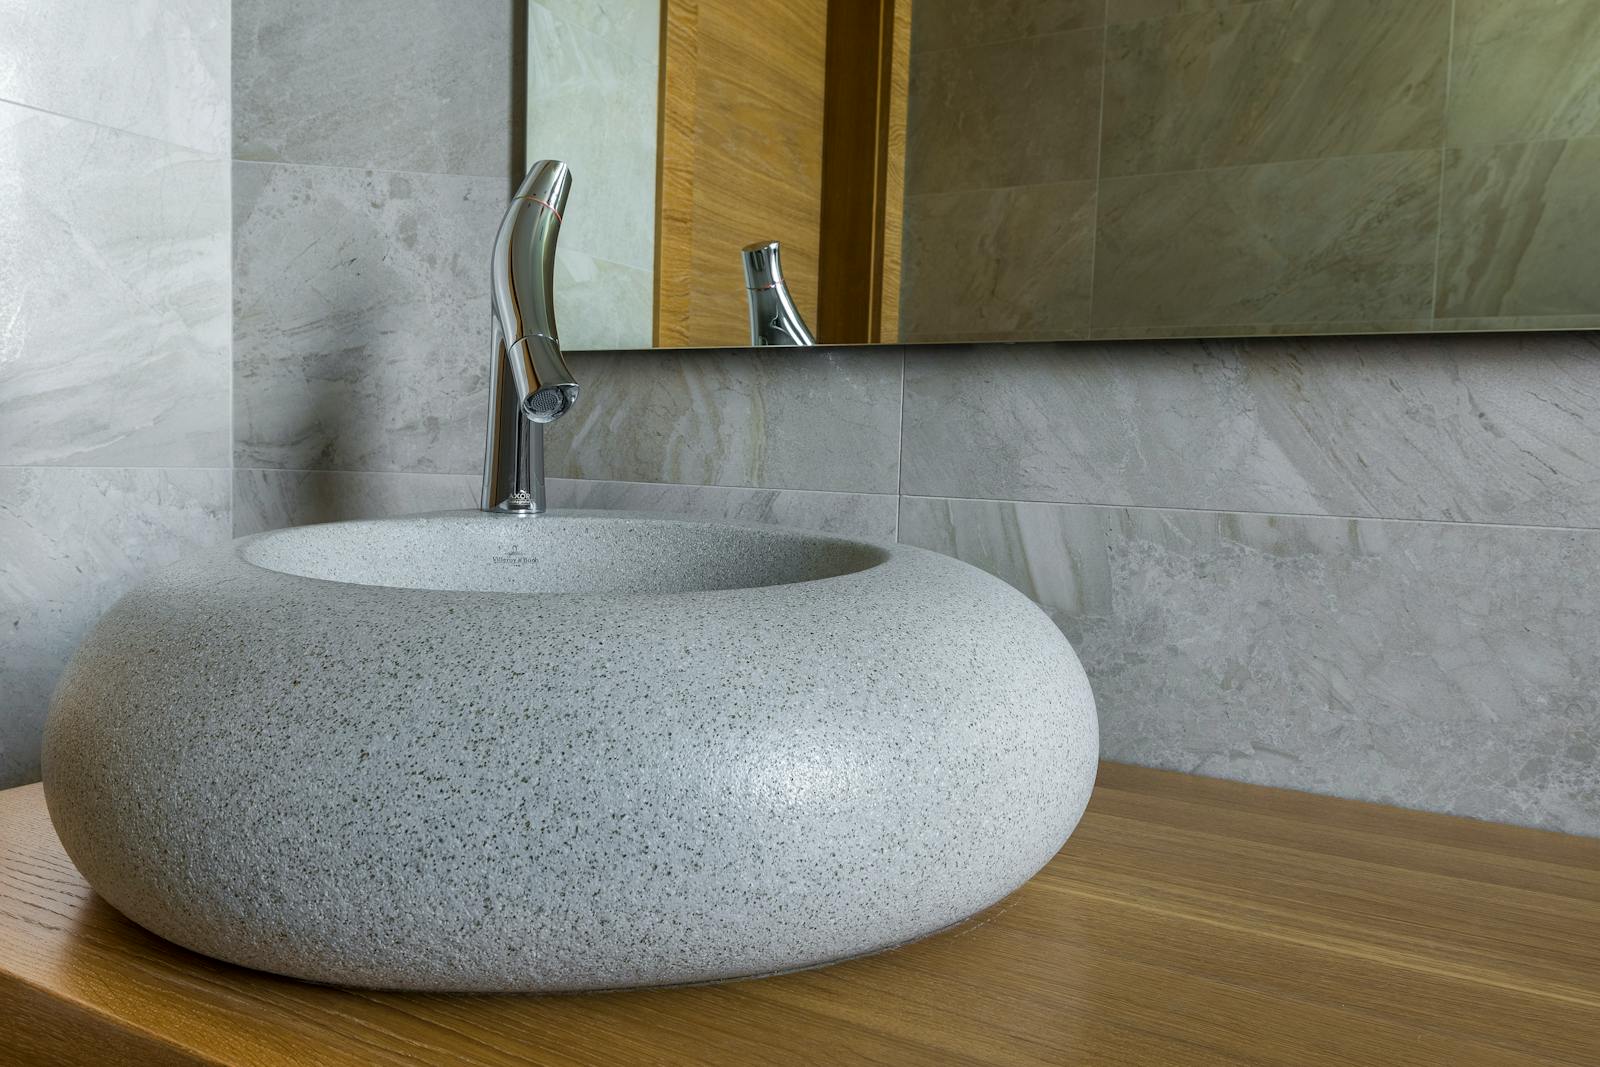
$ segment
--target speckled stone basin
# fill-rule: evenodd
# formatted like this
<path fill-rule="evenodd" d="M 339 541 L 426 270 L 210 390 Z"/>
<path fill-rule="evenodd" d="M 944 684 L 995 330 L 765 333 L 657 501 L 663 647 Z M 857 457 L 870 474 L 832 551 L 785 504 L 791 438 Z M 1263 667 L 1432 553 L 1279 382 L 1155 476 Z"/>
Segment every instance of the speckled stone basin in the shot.
<path fill-rule="evenodd" d="M 121 600 L 82 644 L 57 692 L 44 743 L 49 813 L 72 860 L 106 900 L 147 929 L 206 955 L 318 982 L 412 990 L 572 990 L 708 981 L 802 968 L 881 949 L 936 931 L 1006 896 L 1053 856 L 1080 818 L 1096 771 L 1097 731 L 1091 693 L 1074 652 L 1042 612 L 1013 589 L 968 565 L 929 552 L 778 529 L 612 513 L 578 513 L 522 519 L 469 512 L 301 528 L 250 537 L 157 573 Z"/>

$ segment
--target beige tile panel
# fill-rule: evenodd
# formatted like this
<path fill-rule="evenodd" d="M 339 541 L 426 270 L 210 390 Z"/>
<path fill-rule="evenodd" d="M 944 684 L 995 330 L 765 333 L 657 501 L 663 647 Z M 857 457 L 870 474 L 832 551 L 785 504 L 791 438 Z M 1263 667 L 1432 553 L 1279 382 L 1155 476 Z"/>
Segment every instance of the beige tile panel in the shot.
<path fill-rule="evenodd" d="M 1448 121 L 1449 144 L 1456 146 L 1502 142 L 1574 138 L 1600 135 L 1600 0 L 1457 0 Z"/>
<path fill-rule="evenodd" d="M 1522 316 L 1499 316 L 1452 318 L 1441 318 L 1433 320 L 1433 329 L 1437 332 L 1515 332 L 1538 331 L 1588 331 L 1600 326 L 1600 314 L 1582 315 Z"/>
<path fill-rule="evenodd" d="M 1031 185 L 1096 177 L 1103 35 L 1099 29 L 920 54 L 912 63 L 907 144 L 907 193 L 912 194 Z"/>
<path fill-rule="evenodd" d="M 911 49 L 918 52 L 1011 40 L 1099 26 L 1104 22 L 1105 0 L 915 0 Z"/>
<path fill-rule="evenodd" d="M 1430 151 L 1107 180 L 1100 183 L 1093 327 L 1385 321 L 1425 318 L 1431 308 L 1439 177 L 1439 153 Z"/>
<path fill-rule="evenodd" d="M 986 338 L 1079 335 L 1088 327 L 1095 215 L 1095 182 L 1084 181 L 1008 189 L 924 195 L 908 198 L 905 220 L 901 329 L 918 340 L 953 340 L 964 334 Z"/>
<path fill-rule="evenodd" d="M 1442 136 L 1450 26 L 1450 0 L 1275 0 L 1114 27 L 1108 30 L 1102 175 L 1128 175 L 1265 162 L 1379 153 L 1438 146 Z"/>
<path fill-rule="evenodd" d="M 1497 316 L 1563 316 L 1600 314 L 1600 139 L 1450 149 L 1446 153 L 1437 315 L 1442 318 Z"/>
<path fill-rule="evenodd" d="M 1433 319 L 1425 317 L 1396 320 L 1260 323 L 1187 324 L 1148 326 L 1123 326 L 1092 329 L 1089 337 L 1098 340 L 1179 339 L 1282 337 L 1361 334 L 1381 334 L 1431 332 L 1436 326 Z"/>
<path fill-rule="evenodd" d="M 1107 23 L 1116 24 L 1205 12 L 1216 12 L 1250 3 L 1262 2 L 1262 0 L 1109 0 L 1106 16 Z"/>

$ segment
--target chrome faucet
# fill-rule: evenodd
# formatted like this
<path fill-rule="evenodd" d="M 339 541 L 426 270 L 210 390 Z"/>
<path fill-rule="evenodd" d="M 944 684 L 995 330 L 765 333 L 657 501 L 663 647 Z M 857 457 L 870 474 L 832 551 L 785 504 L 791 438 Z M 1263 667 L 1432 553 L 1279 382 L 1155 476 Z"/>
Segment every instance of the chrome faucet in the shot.
<path fill-rule="evenodd" d="M 781 268 L 779 242 L 771 241 L 748 245 L 742 251 L 750 315 L 751 342 L 753 346 L 811 346 L 817 344 L 790 296 Z"/>
<path fill-rule="evenodd" d="M 558 338 L 553 305 L 554 258 L 562 215 L 571 185 L 571 172 L 565 163 L 547 160 L 536 163 L 514 194 L 496 237 L 491 268 L 492 326 L 487 437 L 481 505 L 482 511 L 533 516 L 546 510 L 543 427 L 564 415 L 577 400 L 579 390 L 563 357 Z"/>

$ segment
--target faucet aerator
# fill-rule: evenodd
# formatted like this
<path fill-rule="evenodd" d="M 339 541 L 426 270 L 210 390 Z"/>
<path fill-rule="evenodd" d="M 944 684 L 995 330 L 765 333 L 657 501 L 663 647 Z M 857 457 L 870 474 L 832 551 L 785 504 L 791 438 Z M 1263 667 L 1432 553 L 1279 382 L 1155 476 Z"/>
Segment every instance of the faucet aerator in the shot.
<path fill-rule="evenodd" d="M 571 409 L 577 398 L 578 387 L 574 385 L 560 385 L 543 388 L 526 397 L 522 404 L 522 411 L 529 420 L 537 424 L 548 424 L 554 422 Z"/>

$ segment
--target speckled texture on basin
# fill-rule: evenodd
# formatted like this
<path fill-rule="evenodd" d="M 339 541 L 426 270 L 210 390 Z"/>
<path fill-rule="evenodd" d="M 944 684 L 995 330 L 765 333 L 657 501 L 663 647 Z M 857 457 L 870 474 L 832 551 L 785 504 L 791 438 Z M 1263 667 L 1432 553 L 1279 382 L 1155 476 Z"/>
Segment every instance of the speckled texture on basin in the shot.
<path fill-rule="evenodd" d="M 520 519 L 469 512 L 288 530 L 246 538 L 158 573 L 123 598 L 83 643 L 57 692 L 45 739 L 45 787 L 52 819 L 71 858 L 107 901 L 153 932 L 210 956 L 319 982 L 419 990 L 569 990 L 705 981 L 805 967 L 880 949 L 938 930 L 1007 895 L 1047 861 L 1077 824 L 1096 772 L 1097 732 L 1091 693 L 1074 653 L 1045 615 L 1010 587 L 968 565 L 926 551 L 777 530 L 597 512 Z"/>

